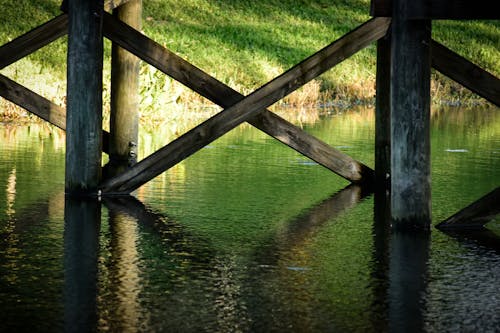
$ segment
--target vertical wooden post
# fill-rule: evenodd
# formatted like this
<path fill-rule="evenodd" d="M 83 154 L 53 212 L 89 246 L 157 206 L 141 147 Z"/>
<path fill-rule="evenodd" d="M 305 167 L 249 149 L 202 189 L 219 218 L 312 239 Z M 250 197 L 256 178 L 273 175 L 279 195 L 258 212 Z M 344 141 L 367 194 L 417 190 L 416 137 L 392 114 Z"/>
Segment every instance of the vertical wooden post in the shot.
<path fill-rule="evenodd" d="M 393 15 L 391 37 L 391 186 L 391 212 L 395 227 L 405 229 L 430 229 L 431 209 L 430 163 L 430 54 L 431 20 L 408 20 L 408 0 L 393 0 Z M 420 6 L 425 2 L 420 0 Z"/>
<path fill-rule="evenodd" d="M 390 31 L 389 34 L 378 40 L 377 45 L 376 101 L 375 120 L 375 178 L 377 191 L 382 193 L 389 188 L 390 180 L 390 90 L 391 86 L 390 73 Z"/>
<path fill-rule="evenodd" d="M 116 175 L 129 166 L 134 165 L 137 161 L 138 122 L 139 94 L 139 77 L 140 61 L 137 57 L 113 43 L 112 51 L 111 92 L 110 138 L 110 145 L 109 150 L 110 161 L 107 170 L 108 175 L 112 176 Z M 142 0 L 132 0 L 114 10 L 114 15 L 119 19 L 139 31 L 142 25 Z"/>
<path fill-rule="evenodd" d="M 103 8 L 102 1 L 96 0 L 69 0 L 68 5 L 69 25 L 68 38 L 67 99 L 66 139 L 66 176 L 65 185 L 66 193 L 70 195 L 87 195 L 94 194 L 101 177 L 102 113 L 102 59 L 103 55 L 102 26 Z"/>

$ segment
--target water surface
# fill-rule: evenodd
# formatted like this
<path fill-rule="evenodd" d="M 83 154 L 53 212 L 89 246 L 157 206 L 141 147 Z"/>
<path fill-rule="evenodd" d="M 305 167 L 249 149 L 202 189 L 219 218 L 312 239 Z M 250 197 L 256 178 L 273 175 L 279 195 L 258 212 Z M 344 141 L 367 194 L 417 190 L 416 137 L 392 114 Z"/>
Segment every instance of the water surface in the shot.
<path fill-rule="evenodd" d="M 497 331 L 500 324 L 500 229 L 498 220 L 490 223 L 486 231 L 479 233 L 445 234 L 433 228 L 431 235 L 390 233 L 383 202 L 318 165 L 247 125 L 241 126 L 137 190 L 133 197 L 106 199 L 101 202 L 64 200 L 64 133 L 41 125 L 19 126 L 4 124 L 0 127 L 0 326 L 0 331 L 62 331 L 76 328 L 101 331 L 247 332 L 276 331 L 299 332 L 334 332 L 427 331 L 432 332 Z M 432 201 L 434 225 L 500 185 L 500 119 L 498 109 L 453 109 L 432 114 Z M 342 113 L 332 111 L 316 121 L 301 123 L 304 129 L 373 168 L 374 125 L 372 109 L 361 109 Z M 142 131 L 140 149 L 143 156 L 173 138 L 167 127 L 154 136 Z"/>

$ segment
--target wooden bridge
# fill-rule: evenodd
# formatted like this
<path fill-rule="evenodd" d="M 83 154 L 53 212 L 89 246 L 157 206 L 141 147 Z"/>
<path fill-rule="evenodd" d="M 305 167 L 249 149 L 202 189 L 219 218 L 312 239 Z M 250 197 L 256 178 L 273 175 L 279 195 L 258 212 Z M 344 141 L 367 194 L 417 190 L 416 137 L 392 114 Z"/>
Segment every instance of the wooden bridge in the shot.
<path fill-rule="evenodd" d="M 105 1 L 70 0 L 63 2 L 61 15 L 0 47 L 0 68 L 7 66 L 68 33 L 67 111 L 6 77 L 0 74 L 0 95 L 66 131 L 66 193 L 71 196 L 100 196 L 128 194 L 242 123 L 247 122 L 349 181 L 382 189 L 391 188 L 391 218 L 399 228 L 429 229 L 431 217 L 430 144 L 430 71 L 432 67 L 500 107 L 500 80 L 431 38 L 431 23 L 433 19 L 500 19 L 492 1 L 478 0 L 472 2 L 445 0 L 425 1 L 373 0 L 371 6 L 372 18 L 247 96 L 242 95 L 139 32 L 141 23 L 141 0 L 111 0 Z M 274 103 L 375 41 L 377 43 L 376 150 L 375 170 L 337 150 L 266 109 Z M 225 109 L 139 162 L 135 161 L 138 123 L 137 96 L 138 60 L 131 53 Z M 103 36 L 113 41 L 111 124 L 109 133 L 102 130 L 102 88 Z M 473 216 L 486 212 L 491 216 L 499 213 L 500 194 L 498 188 L 473 207 Z M 102 151 L 110 154 L 111 176 L 103 177 L 101 162 Z M 460 218 L 442 226 L 463 226 Z M 477 219 L 473 226 L 485 224 L 484 220 Z"/>

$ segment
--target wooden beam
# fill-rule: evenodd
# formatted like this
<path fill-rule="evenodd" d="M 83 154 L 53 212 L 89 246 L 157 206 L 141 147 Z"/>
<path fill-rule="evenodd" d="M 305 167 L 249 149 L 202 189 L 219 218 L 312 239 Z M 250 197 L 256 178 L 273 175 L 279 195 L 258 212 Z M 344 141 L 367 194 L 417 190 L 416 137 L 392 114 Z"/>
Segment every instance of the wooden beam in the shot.
<path fill-rule="evenodd" d="M 459 83 L 470 90 L 494 104 L 500 107 L 500 79 L 474 64 L 436 41 L 431 40 L 431 53 L 432 65 L 435 69 Z"/>
<path fill-rule="evenodd" d="M 103 193 L 117 192 L 122 193 L 128 193 L 137 188 L 218 138 L 243 122 L 248 120 L 261 112 L 267 107 L 350 56 L 386 34 L 390 19 L 379 18 L 370 20 L 292 68 L 233 105 L 227 108 L 186 133 L 137 164 L 126 172 L 103 183 L 100 187 Z M 188 76 L 192 73 L 187 72 L 183 74 Z"/>
<path fill-rule="evenodd" d="M 61 129 L 65 130 L 66 126 L 66 113 L 64 108 L 42 97 L 30 90 L 1 74 L 0 75 L 0 95 L 4 98 L 20 106 L 30 112 L 45 120 Z"/>
<path fill-rule="evenodd" d="M 107 170 L 105 177 L 114 176 L 120 173 L 125 169 L 137 162 L 140 92 L 139 84 L 140 66 L 140 59 L 115 43 L 112 44 L 111 84 L 110 123 L 109 162 L 104 170 Z M 113 15 L 118 19 L 131 26 L 136 30 L 140 30 L 142 23 L 142 0 L 133 0 L 115 9 Z"/>
<path fill-rule="evenodd" d="M 124 5 L 132 0 L 107 0 L 105 1 L 104 2 L 104 10 L 109 11 L 117 8 Z"/>
<path fill-rule="evenodd" d="M 97 188 L 101 180 L 102 132 L 102 77 L 103 55 L 102 20 L 104 12 L 101 1 L 73 0 L 68 2 L 68 17 L 69 21 L 68 34 L 67 98 L 66 139 L 66 157 L 65 192 L 71 196 L 93 196 L 98 195 Z"/>
<path fill-rule="evenodd" d="M 25 87 L 1 74 L 0 75 L 0 96 L 34 114 L 53 125 L 63 130 L 66 130 L 66 110 L 62 107 L 41 96 Z M 108 153 L 107 149 L 109 138 L 109 132 L 102 130 L 103 140 L 103 152 Z"/>
<path fill-rule="evenodd" d="M 391 217 L 394 222 L 393 227 L 397 229 L 418 229 L 429 230 L 431 218 L 430 150 L 430 72 L 431 65 L 430 54 L 431 20 L 405 20 L 408 0 L 394 0 L 394 15 L 391 27 L 391 177 Z"/>
<path fill-rule="evenodd" d="M 222 107 L 228 107 L 241 100 L 244 96 L 199 69 L 132 28 L 110 16 L 106 15 L 104 21 L 104 34 L 113 41 L 180 82 Z M 266 110 L 247 121 L 252 125 L 318 163 L 352 182 L 370 182 L 373 177 L 373 170 L 338 150 L 333 148 L 271 112 Z"/>
<path fill-rule="evenodd" d="M 5 44 L 0 47 L 0 69 L 1 69 L 32 53 L 67 33 L 68 22 L 68 18 L 66 14 L 63 14 L 28 32 Z"/>
<path fill-rule="evenodd" d="M 377 189 L 383 192 L 390 187 L 390 170 L 391 166 L 390 161 L 390 147 L 391 143 L 390 138 L 391 134 L 390 119 L 390 97 L 391 81 L 390 76 L 391 64 L 390 57 L 391 59 L 390 34 L 382 38 L 377 41 L 376 92 L 375 119 L 375 177 Z"/>
<path fill-rule="evenodd" d="M 407 1 L 408 10 L 404 17 L 407 19 L 492 19 L 500 19 L 500 12 L 497 8 L 498 3 L 493 0 L 477 0 L 473 1 L 465 0 L 422 0 L 418 1 Z M 392 0 L 371 0 L 371 15 L 375 17 L 392 17 Z"/>
<path fill-rule="evenodd" d="M 498 187 L 478 200 L 471 204 L 437 225 L 436 227 L 441 230 L 457 230 L 480 229 L 488 222 L 494 219 L 500 212 L 500 187 Z"/>
<path fill-rule="evenodd" d="M 105 0 L 104 3 L 104 10 L 107 11 L 111 11 L 125 4 L 132 0 Z M 60 8 L 63 12 L 67 13 L 68 4 L 68 0 L 63 0 L 63 1 Z"/>

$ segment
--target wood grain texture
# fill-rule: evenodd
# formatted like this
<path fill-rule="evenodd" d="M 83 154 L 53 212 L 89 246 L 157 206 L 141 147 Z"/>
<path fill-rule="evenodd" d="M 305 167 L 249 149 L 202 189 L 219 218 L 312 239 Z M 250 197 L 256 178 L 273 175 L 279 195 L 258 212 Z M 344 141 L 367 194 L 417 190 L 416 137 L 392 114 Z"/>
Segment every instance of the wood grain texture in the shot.
<path fill-rule="evenodd" d="M 263 111 L 267 107 L 350 56 L 386 34 L 390 19 L 380 18 L 370 20 L 292 68 L 249 95 L 186 133 L 153 154 L 146 158 L 124 173 L 101 184 L 102 192 L 128 193 L 150 180 L 177 163 L 181 161 L 243 122 L 251 119 Z M 121 46 L 137 54 L 137 50 L 143 50 L 143 59 L 175 78 L 182 78 L 182 82 L 195 82 L 206 95 L 214 96 L 218 95 L 218 91 L 214 91 L 214 86 L 207 83 L 206 75 L 198 69 L 186 68 L 186 64 L 170 53 L 165 53 L 157 44 L 136 35 L 132 37 L 122 30 L 116 28 L 116 23 L 106 15 L 104 25 L 105 35 L 115 42 L 121 41 Z M 230 94 L 217 97 L 225 100 L 234 100 L 237 95 Z M 341 172 L 353 172 L 350 168 Z"/>
<path fill-rule="evenodd" d="M 140 61 L 137 57 L 113 42 L 112 49 L 111 81 L 110 120 L 110 131 L 109 162 L 106 168 L 107 176 L 116 175 L 137 162 L 137 154 L 139 119 L 140 89 L 139 85 Z M 124 22 L 139 31 L 142 25 L 142 0 L 133 0 L 115 9 L 113 15 L 118 19 Z"/>
<path fill-rule="evenodd" d="M 406 0 L 393 0 L 397 4 L 391 26 L 391 180 L 391 216 L 394 228 L 414 230 L 418 229 L 429 230 L 431 218 L 430 148 L 430 77 L 431 67 L 430 54 L 431 20 L 411 20 L 405 19 L 405 13 L 408 9 Z"/>
<path fill-rule="evenodd" d="M 102 3 L 97 1 L 73 0 L 68 2 L 68 17 L 69 21 L 68 32 L 67 100 L 66 135 L 66 147 L 65 190 L 69 196 L 97 196 L 97 187 L 101 180 L 102 132 L 102 77 L 103 55 L 102 21 L 103 13 Z"/>
<path fill-rule="evenodd" d="M 500 107 L 500 79 L 464 58 L 436 41 L 431 40 L 431 53 L 432 65 L 435 69 L 459 83 L 470 90 L 494 104 Z"/>

